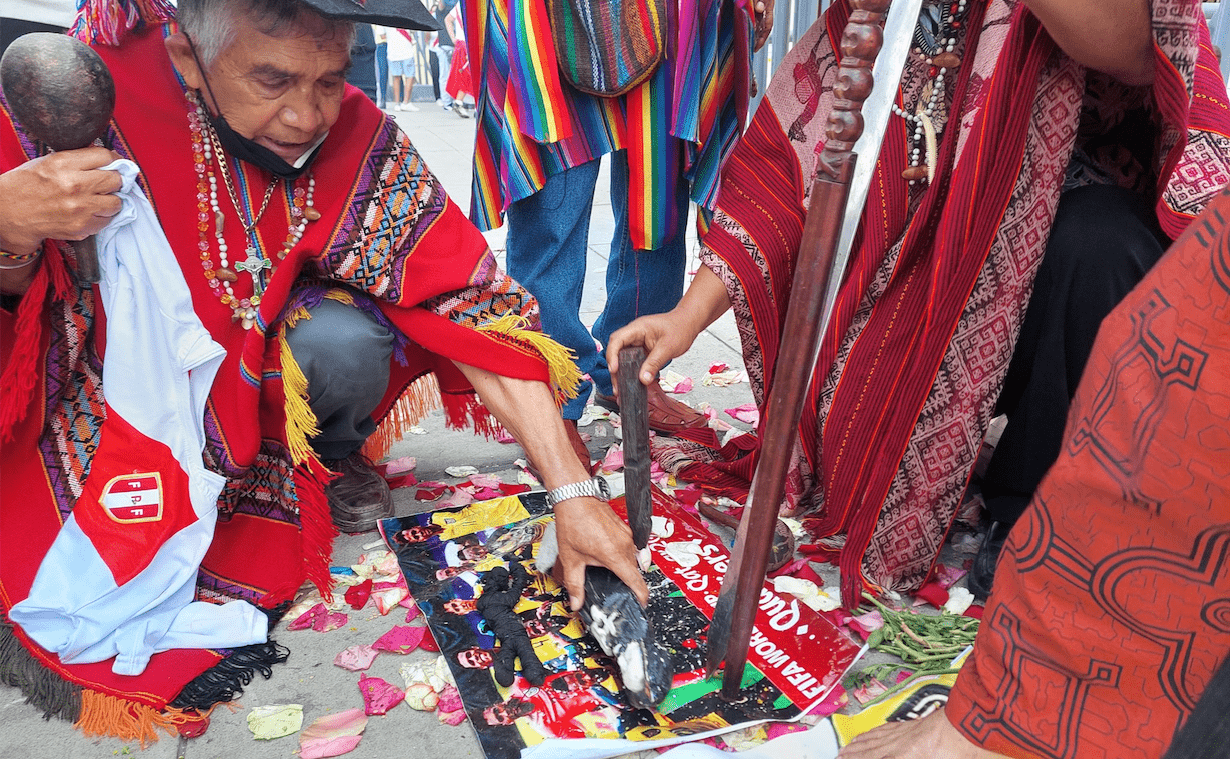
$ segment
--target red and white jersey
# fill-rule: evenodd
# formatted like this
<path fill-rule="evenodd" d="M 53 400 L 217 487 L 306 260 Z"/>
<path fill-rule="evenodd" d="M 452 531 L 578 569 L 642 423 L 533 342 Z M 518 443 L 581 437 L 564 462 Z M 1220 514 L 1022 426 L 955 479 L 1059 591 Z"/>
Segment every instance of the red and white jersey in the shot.
<path fill-rule="evenodd" d="M 100 662 L 114 657 L 113 672 L 125 675 L 141 674 L 153 653 L 176 648 L 228 648 L 266 641 L 268 619 L 258 608 L 241 601 L 220 605 L 194 601 L 198 567 L 213 539 L 217 498 L 226 480 L 203 466 L 205 402 L 224 353 L 197 318 L 183 274 L 150 205 L 136 183 L 137 165 L 122 160 L 105 167 L 123 175 L 122 210 L 97 237 L 102 280 L 99 285 L 108 331 L 102 383 L 108 412 L 82 493 L 39 568 L 28 597 L 11 608 L 9 617 L 42 647 L 57 654 L 64 664 Z"/>

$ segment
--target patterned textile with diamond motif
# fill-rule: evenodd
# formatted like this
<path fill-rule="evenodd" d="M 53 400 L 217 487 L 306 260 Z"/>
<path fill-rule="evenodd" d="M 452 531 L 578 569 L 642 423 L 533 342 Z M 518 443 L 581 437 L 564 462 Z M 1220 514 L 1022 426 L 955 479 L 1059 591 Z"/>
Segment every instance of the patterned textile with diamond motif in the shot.
<path fill-rule="evenodd" d="M 1230 648 L 1230 191 L 1215 199 L 1130 295 L 1104 320 L 1069 413 L 1063 449 L 1006 543 L 972 656 L 961 671 L 946 710 L 948 719 L 973 742 L 1005 755 L 1066 759 L 1093 756 L 1139 759 L 1161 758 Z"/>
<path fill-rule="evenodd" d="M 1062 53 L 1031 13 L 1009 0 L 970 1 L 965 32 L 954 53 L 962 60 L 948 85 L 949 100 L 936 109 L 940 132 L 935 178 L 913 189 L 901 177 L 909 162 L 907 126 L 901 118 L 891 119 L 845 280 L 822 348 L 800 427 L 800 447 L 788 477 L 785 510 L 810 513 L 806 523 L 841 565 L 843 598 L 857 601 L 863 588 L 910 591 L 925 581 L 954 517 L 1002 385 L 1073 152 L 1090 144 L 1089 122 L 1121 123 L 1125 113 L 1086 97 L 1104 75 L 1088 72 Z M 704 240 L 702 259 L 725 283 L 736 314 L 756 401 L 762 405 L 773 374 L 792 271 L 839 60 L 829 40 L 840 35 L 850 11 L 847 3 L 837 2 L 787 55 L 738 148 L 727 163 L 714 227 Z M 1152 0 L 1156 81 L 1144 99 L 1154 138 L 1144 162 L 1161 227 L 1174 238 L 1230 177 L 1230 115 L 1199 1 Z M 913 53 L 908 61 L 897 104 L 911 113 L 929 85 L 928 61 Z M 754 453 L 715 465 L 750 482 Z M 1139 182 L 1124 171 L 1101 173 Z"/>

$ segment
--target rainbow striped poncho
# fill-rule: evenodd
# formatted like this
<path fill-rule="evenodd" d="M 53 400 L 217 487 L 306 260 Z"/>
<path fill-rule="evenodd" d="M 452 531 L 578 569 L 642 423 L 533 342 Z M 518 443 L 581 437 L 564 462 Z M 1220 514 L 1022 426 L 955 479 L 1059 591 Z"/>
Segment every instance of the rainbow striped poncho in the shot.
<path fill-rule="evenodd" d="M 582 93 L 561 80 L 550 31 L 546 0 L 462 0 L 468 51 L 480 91 L 470 218 L 484 231 L 501 226 L 507 206 L 540 190 L 550 175 L 621 149 L 627 149 L 630 173 L 628 206 L 630 232 L 636 249 L 656 249 L 677 232 L 681 220 L 671 203 L 676 182 L 689 181 L 691 199 L 710 211 L 716 204 L 720 167 L 743 129 L 747 114 L 751 52 L 751 17 L 746 0 L 669 0 L 666 61 L 645 82 L 621 97 L 603 98 Z"/>

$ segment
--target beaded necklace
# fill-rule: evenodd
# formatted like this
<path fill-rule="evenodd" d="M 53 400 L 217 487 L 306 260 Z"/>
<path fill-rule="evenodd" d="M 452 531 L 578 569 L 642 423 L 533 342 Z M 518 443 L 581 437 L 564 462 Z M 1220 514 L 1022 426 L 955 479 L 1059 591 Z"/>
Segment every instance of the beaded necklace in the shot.
<path fill-rule="evenodd" d="M 909 135 L 912 146 L 910 153 L 910 166 L 901 173 L 911 186 L 921 182 L 930 182 L 934 175 L 938 158 L 938 138 L 944 127 L 936 124 L 936 111 L 944 105 L 949 78 L 961 64 L 961 59 L 955 52 L 964 24 L 968 0 L 940 0 L 939 4 L 923 6 L 914 35 L 914 52 L 924 57 L 929 67 L 928 76 L 930 80 L 924 87 L 914 112 L 910 113 L 894 104 L 892 111 L 913 127 Z"/>
<path fill-rule="evenodd" d="M 254 325 L 265 286 L 265 271 L 272 272 L 275 265 L 272 259 L 264 255 L 255 228 L 266 211 L 279 184 L 283 187 L 292 218 L 283 247 L 277 252 L 277 260 L 282 260 L 302 237 L 308 223 L 321 217 L 313 204 L 315 181 L 310 172 L 292 184 L 274 177 L 266 190 L 259 210 L 251 217 L 239 196 L 225 155 L 205 115 L 201 101 L 194 91 L 185 94 L 189 102 L 188 116 L 197 184 L 197 227 L 199 234 L 198 249 L 204 276 L 215 296 L 232 311 L 232 322 L 239 322 L 246 331 Z M 228 259 L 228 246 L 224 237 L 225 216 L 218 203 L 217 177 L 214 171 L 215 160 L 228 195 L 240 218 L 248 243 L 243 261 L 235 262 L 233 269 Z M 252 296 L 237 297 L 232 286 L 239 278 L 238 272 L 248 272 L 252 280 Z M 214 264 L 209 237 L 211 219 L 218 252 L 218 263 Z"/>

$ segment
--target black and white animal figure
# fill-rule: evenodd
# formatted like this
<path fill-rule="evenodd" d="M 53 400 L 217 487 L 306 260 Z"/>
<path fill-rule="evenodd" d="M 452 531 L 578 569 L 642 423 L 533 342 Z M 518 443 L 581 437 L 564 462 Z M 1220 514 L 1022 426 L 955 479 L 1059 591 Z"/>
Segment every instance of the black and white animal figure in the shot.
<path fill-rule="evenodd" d="M 633 707 L 651 709 L 663 701 L 671 688 L 674 672 L 670 652 L 656 640 L 653 626 L 634 594 L 612 571 L 592 566 L 586 569 L 585 600 L 581 610 L 582 620 L 603 651 L 615 660 L 620 670 L 625 693 Z M 535 565 L 540 572 L 550 572 L 558 556 L 555 528 L 553 523 L 544 534 Z"/>
<path fill-rule="evenodd" d="M 545 670 L 538 658 L 520 616 L 513 611 L 529 581 L 526 571 L 519 562 L 513 562 L 511 575 L 508 569 L 498 566 L 484 573 L 482 578 L 483 592 L 477 602 L 477 609 L 501 644 L 496 653 L 493 666 L 496 681 L 505 688 L 512 685 L 516 671 L 516 659 L 521 659 L 521 675 L 534 686 L 542 686 L 545 676 Z"/>

